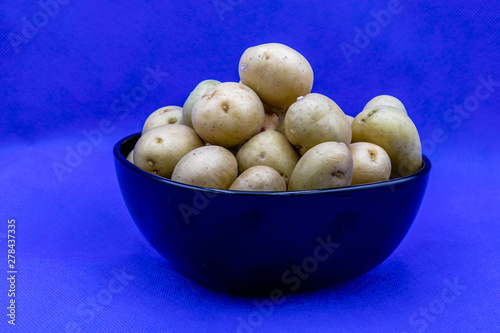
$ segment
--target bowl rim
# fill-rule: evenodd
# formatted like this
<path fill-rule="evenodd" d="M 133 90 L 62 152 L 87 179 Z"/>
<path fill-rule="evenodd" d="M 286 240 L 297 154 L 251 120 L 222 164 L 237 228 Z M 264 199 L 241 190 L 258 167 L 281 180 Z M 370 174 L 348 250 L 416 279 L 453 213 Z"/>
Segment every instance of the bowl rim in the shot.
<path fill-rule="evenodd" d="M 218 194 L 252 196 L 278 196 L 282 197 L 293 196 L 305 196 L 318 195 L 330 193 L 338 194 L 342 195 L 346 192 L 354 192 L 363 190 L 396 186 L 400 184 L 409 182 L 417 178 L 421 178 L 429 173 L 431 169 L 431 163 L 428 157 L 422 154 L 422 168 L 415 173 L 404 177 L 378 182 L 327 189 L 321 189 L 297 191 L 248 191 L 226 190 L 210 188 L 186 184 L 178 182 L 159 176 L 150 173 L 139 168 L 130 162 L 121 152 L 122 145 L 127 141 L 141 135 L 141 132 L 128 135 L 121 139 L 114 145 L 113 152 L 116 160 L 129 169 L 143 176 L 158 182 L 190 190 Z"/>

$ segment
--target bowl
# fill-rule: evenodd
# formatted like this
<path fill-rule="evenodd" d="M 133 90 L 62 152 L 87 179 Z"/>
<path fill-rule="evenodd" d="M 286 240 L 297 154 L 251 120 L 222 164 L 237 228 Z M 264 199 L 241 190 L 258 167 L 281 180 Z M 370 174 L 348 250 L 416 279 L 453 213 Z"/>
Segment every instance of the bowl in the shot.
<path fill-rule="evenodd" d="M 390 256 L 406 235 L 416 216 L 425 192 L 431 166 L 429 159 L 423 155 L 423 167 L 416 173 L 406 177 L 383 182 L 331 189 L 288 192 L 248 192 L 212 189 L 183 184 L 148 173 L 133 165 L 126 158 L 140 136 L 138 132 L 118 141 L 114 147 L 116 174 L 123 198 L 132 218 L 146 240 L 177 270 L 191 278 L 217 290 L 241 294 L 284 293 L 318 289 L 332 286 L 370 271 Z"/>

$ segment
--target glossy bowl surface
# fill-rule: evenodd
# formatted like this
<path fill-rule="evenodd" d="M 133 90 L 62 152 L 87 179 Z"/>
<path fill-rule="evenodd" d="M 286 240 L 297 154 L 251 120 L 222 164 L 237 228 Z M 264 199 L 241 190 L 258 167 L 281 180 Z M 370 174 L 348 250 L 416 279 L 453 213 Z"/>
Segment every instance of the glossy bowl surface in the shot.
<path fill-rule="evenodd" d="M 116 173 L 123 198 L 135 223 L 148 242 L 177 269 L 193 279 L 216 289 L 228 292 L 248 294 L 275 292 L 290 292 L 317 289 L 331 286 L 369 271 L 387 259 L 404 238 L 416 216 L 425 192 L 431 166 L 429 159 L 423 155 L 423 168 L 411 176 L 383 182 L 334 189 L 293 192 L 241 192 L 203 188 L 179 183 L 153 175 L 137 168 L 126 159 L 139 137 L 139 133 L 128 136 L 116 143 L 114 150 Z"/>

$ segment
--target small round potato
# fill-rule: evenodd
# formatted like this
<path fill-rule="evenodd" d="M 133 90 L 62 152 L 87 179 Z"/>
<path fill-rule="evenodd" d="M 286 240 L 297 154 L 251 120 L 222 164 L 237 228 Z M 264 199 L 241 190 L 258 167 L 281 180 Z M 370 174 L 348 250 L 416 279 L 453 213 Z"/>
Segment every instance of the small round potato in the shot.
<path fill-rule="evenodd" d="M 346 115 L 347 121 L 348 119 L 349 126 L 351 126 L 354 119 L 355 118 L 349 115 Z"/>
<path fill-rule="evenodd" d="M 294 168 L 299 159 L 299 156 L 293 147 L 288 141 L 284 135 L 275 131 L 264 131 L 251 138 L 239 149 L 236 155 L 240 173 L 254 166 L 261 165 L 269 166 L 274 169 L 282 176 L 287 184 Z"/>
<path fill-rule="evenodd" d="M 236 158 L 228 149 L 218 146 L 211 145 L 198 148 L 193 150 L 187 154 L 179 161 L 174 170 L 172 176 L 172 180 L 183 183 L 198 186 L 219 189 L 228 189 L 236 179 L 238 174 L 238 168 Z"/>
<path fill-rule="evenodd" d="M 353 175 L 351 185 L 355 185 L 362 184 L 385 181 L 389 180 L 391 173 L 391 162 L 389 156 L 380 146 L 366 142 L 359 142 L 348 145 L 353 159 Z"/>
<path fill-rule="evenodd" d="M 170 124 L 182 124 L 182 108 L 178 106 L 167 106 L 159 109 L 150 114 L 144 123 L 142 133 L 144 133 L 153 128 L 161 125 Z"/>
<path fill-rule="evenodd" d="M 325 95 L 312 93 L 300 98 L 287 110 L 285 118 L 285 133 L 288 140 L 297 147 L 302 155 L 310 148 L 320 143 L 332 141 L 345 143 L 347 145 L 351 143 L 351 129 L 348 121 L 344 113 L 336 103 Z"/>
<path fill-rule="evenodd" d="M 222 146 L 227 148 L 234 147 L 244 142 L 256 134 L 260 132 L 265 118 L 265 114 L 263 104 L 253 90 L 242 84 L 231 82 L 224 82 L 208 90 L 203 96 L 195 105 L 192 112 L 192 120 L 194 128 L 198 135 L 207 142 L 216 145 Z"/>
<path fill-rule="evenodd" d="M 208 79 L 199 83 L 189 95 L 185 102 L 183 106 L 182 111 L 183 124 L 192 128 L 193 128 L 191 117 L 194 106 L 208 90 L 217 85 L 221 83 L 220 81 Z"/>
<path fill-rule="evenodd" d="M 278 115 L 273 113 L 265 113 L 265 118 L 261 131 L 272 130 L 276 130 L 278 126 L 280 120 Z"/>
<path fill-rule="evenodd" d="M 344 143 L 334 142 L 325 142 L 315 146 L 307 151 L 300 159 L 292 173 L 288 187 L 288 191 L 295 191 L 333 188 L 347 186 L 351 184 L 353 172 L 353 160 L 350 152 L 348 148 Z"/>
<path fill-rule="evenodd" d="M 304 56 L 295 50 L 285 45 L 277 43 L 270 43 L 268 44 L 263 44 L 248 48 L 243 54 L 240 59 L 239 66 L 239 75 L 242 83 L 250 87 L 257 93 L 264 103 L 279 109 L 285 110 L 301 96 L 307 95 L 312 89 L 314 78 L 313 70 L 311 66 Z"/>
<path fill-rule="evenodd" d="M 392 178 L 402 177 L 410 175 L 418 171 L 422 166 L 422 155 L 421 144 L 418 131 L 413 122 L 408 116 L 399 109 L 388 106 L 379 106 L 375 108 L 364 110 L 356 116 L 352 124 L 353 142 L 369 142 L 377 145 L 383 148 L 391 158 Z"/>
<path fill-rule="evenodd" d="M 274 130 L 279 132 L 285 135 L 284 128 L 284 122 L 286 111 L 280 110 L 265 104 L 264 105 L 266 119 L 263 125 L 262 131 L 267 130 Z"/>
<path fill-rule="evenodd" d="M 136 166 L 146 171 L 166 178 L 170 178 L 177 162 L 187 153 L 196 148 L 203 146 L 204 142 L 197 135 L 194 130 L 184 125 L 176 124 L 170 125 L 163 125 L 153 128 L 142 135 L 137 142 L 134 149 L 133 160 Z"/>
<path fill-rule="evenodd" d="M 370 100 L 364 107 L 363 109 L 374 108 L 378 106 L 390 106 L 398 109 L 404 112 L 405 113 L 407 113 L 405 107 L 401 101 L 395 97 L 390 95 L 378 95 Z"/>
<path fill-rule="evenodd" d="M 286 184 L 284 180 L 278 172 L 272 168 L 267 166 L 254 166 L 243 172 L 233 183 L 228 190 L 251 191 L 286 191 Z"/>
<path fill-rule="evenodd" d="M 133 164 L 134 163 L 133 159 L 134 149 L 132 149 L 132 150 L 127 156 L 127 160 Z"/>

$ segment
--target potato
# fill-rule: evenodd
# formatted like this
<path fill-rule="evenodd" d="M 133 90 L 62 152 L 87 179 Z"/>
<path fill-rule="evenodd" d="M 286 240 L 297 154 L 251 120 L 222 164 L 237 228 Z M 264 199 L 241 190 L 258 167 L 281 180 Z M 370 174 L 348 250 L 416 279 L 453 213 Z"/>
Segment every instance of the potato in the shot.
<path fill-rule="evenodd" d="M 233 183 L 228 190 L 253 191 L 286 191 L 286 183 L 280 174 L 272 168 L 267 166 L 254 166 L 243 172 Z"/>
<path fill-rule="evenodd" d="M 371 143 L 363 142 L 349 144 L 349 149 L 353 159 L 353 173 L 351 185 L 355 185 L 389 180 L 391 173 L 391 162 L 389 156 L 381 147 Z"/>
<path fill-rule="evenodd" d="M 204 142 L 197 135 L 194 130 L 184 125 L 176 124 L 170 125 L 162 125 L 151 129 L 143 134 L 138 140 L 134 149 L 133 160 L 136 166 L 146 171 L 166 178 L 170 178 L 177 162 L 187 153 L 196 148 L 203 146 Z"/>
<path fill-rule="evenodd" d="M 336 103 L 325 95 L 315 93 L 311 93 L 293 103 L 286 112 L 285 121 L 285 135 L 290 142 L 297 147 L 302 155 L 310 148 L 320 143 L 329 141 L 342 142 L 347 145 L 351 143 L 351 129 L 348 121 L 344 113 Z"/>
<path fill-rule="evenodd" d="M 279 132 L 283 134 L 285 134 L 284 129 L 284 122 L 286 111 L 280 110 L 270 106 L 264 104 L 265 113 L 266 117 L 262 130 L 274 130 Z"/>
<path fill-rule="evenodd" d="M 395 97 L 390 95 L 378 95 L 370 100 L 364 107 L 363 110 L 365 109 L 374 108 L 378 106 L 390 106 L 398 109 L 404 112 L 405 113 L 407 113 L 405 107 L 401 101 Z"/>
<path fill-rule="evenodd" d="M 194 106 L 208 90 L 222 82 L 215 80 L 209 79 L 200 82 L 189 95 L 184 104 L 182 108 L 182 112 L 183 124 L 193 128 L 191 117 Z"/>
<path fill-rule="evenodd" d="M 325 142 L 317 145 L 308 150 L 300 159 L 294 169 L 288 185 L 288 191 L 294 191 L 335 188 L 337 187 L 350 186 L 353 173 L 353 160 L 350 152 L 348 148 L 344 143 L 334 142 Z"/>
<path fill-rule="evenodd" d="M 354 119 L 355 118 L 349 115 L 346 115 L 347 121 L 348 119 L 349 126 L 351 126 Z"/>
<path fill-rule="evenodd" d="M 372 109 L 365 109 L 355 117 L 352 126 L 353 142 L 369 142 L 377 145 L 383 148 L 387 153 L 391 159 L 392 177 L 402 177 L 410 175 L 419 170 L 422 166 L 422 157 L 421 144 L 418 132 L 412 120 L 404 113 L 399 109 L 388 106 L 379 106 Z"/>
<path fill-rule="evenodd" d="M 253 90 L 242 84 L 233 82 L 224 82 L 208 90 L 203 96 L 195 105 L 192 112 L 192 121 L 195 130 L 202 139 L 209 143 L 229 148 L 234 147 L 246 141 L 256 134 L 260 132 L 265 118 L 265 114 L 263 104 Z"/>
<path fill-rule="evenodd" d="M 280 120 L 278 115 L 273 113 L 265 113 L 265 118 L 261 131 L 272 130 L 276 130 L 278 126 L 279 120 Z"/>
<path fill-rule="evenodd" d="M 183 120 L 182 119 L 182 108 L 178 106 L 167 106 L 159 109 L 150 114 L 144 123 L 142 133 L 144 133 L 153 128 L 161 125 L 170 124 L 182 124 Z"/>
<path fill-rule="evenodd" d="M 228 189 L 236 179 L 238 174 L 238 168 L 236 158 L 228 149 L 218 146 L 211 145 L 198 148 L 193 150 L 184 156 L 177 164 L 172 175 L 172 180 L 183 183 L 198 186 L 220 189 Z"/>
<path fill-rule="evenodd" d="M 254 166 L 261 165 L 269 166 L 274 169 L 282 176 L 287 184 L 294 168 L 299 159 L 299 156 L 293 147 L 288 141 L 284 135 L 275 131 L 265 131 L 258 134 L 246 142 L 238 151 L 236 155 L 240 173 Z"/>
<path fill-rule="evenodd" d="M 277 43 L 269 43 L 251 47 L 244 51 L 239 63 L 239 75 L 242 83 L 251 88 L 257 93 L 264 103 L 279 109 L 285 110 L 296 101 L 299 96 L 303 96 L 309 94 L 312 89 L 314 78 L 313 70 L 305 57 L 295 50 L 285 45 Z"/>
<path fill-rule="evenodd" d="M 134 149 L 132 149 L 132 150 L 127 156 L 127 160 L 133 164 L 134 163 L 133 160 Z"/>

